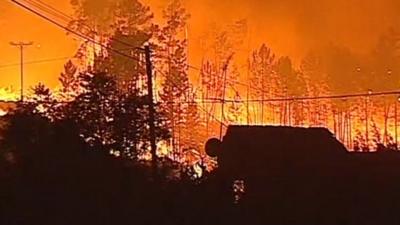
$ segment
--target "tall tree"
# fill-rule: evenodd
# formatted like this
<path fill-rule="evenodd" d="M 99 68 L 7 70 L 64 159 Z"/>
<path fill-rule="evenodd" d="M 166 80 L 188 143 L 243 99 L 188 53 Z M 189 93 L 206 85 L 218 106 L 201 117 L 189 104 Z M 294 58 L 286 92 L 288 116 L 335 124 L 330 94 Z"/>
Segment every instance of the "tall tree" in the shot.
<path fill-rule="evenodd" d="M 330 94 L 341 95 L 345 93 L 354 93 L 355 90 L 366 94 L 368 90 L 363 88 L 362 84 L 362 80 L 365 76 L 364 69 L 360 69 L 361 62 L 361 58 L 356 55 L 349 49 L 345 47 L 333 45 L 330 45 L 325 48 L 325 52 L 322 63 L 323 63 L 325 73 L 327 74 L 327 78 Z M 344 99 L 332 99 L 330 104 L 331 118 L 332 123 L 331 128 L 336 135 L 341 141 L 345 142 L 347 138 L 352 132 L 349 132 L 348 125 L 351 125 L 352 111 L 355 111 L 354 106 L 351 102 Z M 368 106 L 362 102 L 364 109 L 359 108 L 360 112 L 356 113 L 363 116 L 366 109 L 367 111 Z M 367 124 L 368 122 L 368 116 L 363 118 Z"/>
<path fill-rule="evenodd" d="M 142 60 L 143 52 L 140 48 L 151 38 L 151 34 L 139 31 L 134 34 L 125 34 L 120 30 L 118 29 L 108 44 L 111 48 L 116 50 L 119 52 L 111 51 L 106 54 L 97 56 L 94 63 L 94 70 L 98 72 L 104 72 L 112 74 L 115 76 L 118 88 L 121 92 L 127 92 L 131 91 L 137 93 L 146 89 L 145 80 L 146 74 L 144 61 Z M 129 43 L 129 46 L 125 45 Z"/>
<path fill-rule="evenodd" d="M 153 16 L 149 7 L 144 5 L 138 0 L 86 0 L 70 0 L 74 10 L 75 18 L 70 24 L 71 29 L 81 31 L 103 45 L 111 45 L 115 49 L 123 52 L 128 55 L 137 55 L 138 53 L 134 51 L 136 47 L 141 47 L 141 45 L 151 37 L 154 30 L 154 26 L 152 22 Z M 109 52 L 101 46 L 88 42 L 83 42 L 78 55 L 83 57 L 83 61 L 88 65 L 92 66 L 94 59 L 97 55 L 106 56 L 113 53 Z"/>
<path fill-rule="evenodd" d="M 307 91 L 310 96 L 319 96 L 328 95 L 329 91 L 327 81 L 327 76 L 324 70 L 321 57 L 314 53 L 309 53 L 301 60 L 300 70 L 303 75 L 306 82 L 308 91 Z M 326 126 L 328 123 L 328 106 L 329 102 L 325 100 L 315 100 L 307 102 L 308 119 L 310 124 L 320 126 Z"/>
<path fill-rule="evenodd" d="M 149 23 L 153 17 L 149 7 L 144 5 L 139 0 L 72 0 L 70 1 L 74 11 L 74 19 L 70 23 L 70 27 L 87 33 L 92 35 L 109 36 L 113 35 L 116 30 L 120 29 L 127 33 L 134 33 L 138 30 L 148 29 L 152 26 Z"/>
<path fill-rule="evenodd" d="M 92 74 L 88 73 L 80 74 L 81 80 L 81 84 L 85 91 L 81 94 L 73 101 L 67 104 L 65 108 L 66 119 L 73 121 L 79 129 L 81 137 L 91 146 L 108 151 L 118 152 L 120 156 L 131 158 L 135 158 L 149 150 L 149 129 L 147 125 L 148 119 L 148 109 L 147 96 L 138 94 L 134 92 L 125 93 L 118 91 L 117 84 L 114 77 L 105 73 L 98 73 Z M 162 112 L 157 105 L 156 122 L 156 135 L 158 141 L 164 140 L 170 136 L 164 126 L 165 120 Z"/>
<path fill-rule="evenodd" d="M 281 123 L 286 124 L 292 124 L 293 118 L 296 125 L 300 125 L 304 119 L 303 112 L 303 102 L 295 102 L 290 98 L 296 97 L 303 96 L 307 95 L 307 90 L 305 81 L 303 75 L 294 69 L 291 59 L 288 57 L 281 57 L 275 65 L 275 69 L 279 77 L 280 83 L 280 88 L 283 92 L 283 97 L 289 100 L 283 102 L 281 108 Z"/>
<path fill-rule="evenodd" d="M 274 103 L 267 103 L 263 101 L 266 99 L 275 97 L 279 95 L 278 78 L 274 66 L 276 62 L 275 55 L 264 43 L 259 50 L 253 52 L 250 62 L 251 79 L 250 81 L 252 89 L 252 97 L 260 100 L 258 110 L 259 119 L 254 118 L 262 124 L 264 123 L 266 118 L 267 110 L 274 111 Z M 274 118 L 269 118 L 272 120 Z"/>
<path fill-rule="evenodd" d="M 184 115 L 184 126 L 182 132 L 182 140 L 181 144 L 187 149 L 195 150 L 198 152 L 202 152 L 203 146 L 205 142 L 207 137 L 205 135 L 204 128 L 203 130 L 204 124 L 200 114 L 199 105 L 195 102 L 196 96 L 195 92 L 192 87 L 188 92 L 186 99 L 187 99 L 188 103 L 186 111 Z"/>
<path fill-rule="evenodd" d="M 158 53 L 159 61 L 161 65 L 163 74 L 162 90 L 160 94 L 160 97 L 163 102 L 163 106 L 167 114 L 168 120 L 168 126 L 172 133 L 172 145 L 174 149 L 179 148 L 179 141 L 181 137 L 182 130 L 183 116 L 186 110 L 187 104 L 183 103 L 185 100 L 185 95 L 189 89 L 189 83 L 187 57 L 187 39 L 182 35 L 185 29 L 189 14 L 187 13 L 180 0 L 172 0 L 163 11 L 163 18 L 166 22 L 166 25 L 160 29 L 157 36 L 158 42 Z"/>
<path fill-rule="evenodd" d="M 60 82 L 62 87 L 61 92 L 63 100 L 67 101 L 71 100 L 78 95 L 79 95 L 80 91 L 79 81 L 78 76 L 78 69 L 70 59 L 64 66 L 64 72 L 61 73 L 59 79 Z"/>
<path fill-rule="evenodd" d="M 393 29 L 391 29 L 380 37 L 377 45 L 367 61 L 366 66 L 362 71 L 365 75 L 363 82 L 364 89 L 370 89 L 377 92 L 382 91 L 388 91 L 397 90 L 400 85 L 399 78 L 400 80 L 400 33 Z M 378 117 L 381 117 L 383 121 L 383 132 L 383 144 L 388 144 L 390 141 L 389 128 L 388 130 L 390 118 L 396 116 L 394 111 L 397 103 L 397 96 L 385 96 L 371 99 Z"/>
<path fill-rule="evenodd" d="M 80 76 L 81 80 L 81 84 L 84 90 L 85 91 L 72 102 L 67 105 L 66 110 L 66 117 L 79 125 L 81 134 L 84 140 L 92 146 L 101 147 L 106 145 L 110 145 L 114 143 L 111 136 L 112 132 L 111 125 L 112 124 L 116 101 L 116 83 L 110 76 L 104 73 L 93 74 L 87 73 L 82 73 Z"/>

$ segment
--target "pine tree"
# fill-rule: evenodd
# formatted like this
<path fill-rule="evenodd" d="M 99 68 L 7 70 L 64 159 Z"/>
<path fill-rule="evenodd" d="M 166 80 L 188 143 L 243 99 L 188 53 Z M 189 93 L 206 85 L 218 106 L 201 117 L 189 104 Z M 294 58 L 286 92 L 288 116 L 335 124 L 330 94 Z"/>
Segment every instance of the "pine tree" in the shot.
<path fill-rule="evenodd" d="M 63 100 L 70 101 L 80 93 L 79 87 L 78 70 L 71 60 L 69 60 L 64 66 L 64 70 L 65 71 L 60 74 L 59 80 L 62 86 L 62 91 L 61 89 Z"/>
<path fill-rule="evenodd" d="M 130 73 L 126 72 L 131 68 L 136 67 L 137 62 L 128 58 L 122 59 L 124 56 L 119 55 L 112 51 L 103 48 L 104 44 L 114 49 L 137 58 L 140 54 L 135 47 L 140 47 L 152 37 L 155 28 L 152 22 L 153 16 L 149 7 L 144 5 L 139 0 L 117 0 L 113 1 L 107 0 L 71 0 L 74 11 L 74 20 L 70 22 L 69 28 L 85 34 L 103 45 L 99 45 L 91 42 L 83 42 L 76 55 L 82 60 L 84 66 L 92 66 L 97 57 L 108 58 L 114 65 L 108 68 L 112 73 L 119 78 L 118 82 L 119 86 L 128 83 L 136 78 L 134 76 L 138 70 Z M 121 68 L 121 65 L 127 65 Z"/>
<path fill-rule="evenodd" d="M 363 70 L 366 76 L 362 87 L 366 90 L 370 89 L 375 92 L 391 90 L 396 90 L 398 87 L 398 81 L 400 78 L 400 60 L 399 56 L 400 50 L 399 46 L 400 42 L 400 34 L 398 31 L 391 29 L 380 37 L 377 45 L 369 57 L 368 63 L 364 66 Z M 389 141 L 389 131 L 388 127 L 389 121 L 394 110 L 393 104 L 396 104 L 396 97 L 391 96 L 388 96 L 371 99 L 372 103 L 375 107 L 375 111 L 381 115 L 375 115 L 381 117 L 384 125 L 383 132 L 383 140 L 386 145 Z"/>
<path fill-rule="evenodd" d="M 363 93 L 367 93 L 367 89 L 363 89 L 362 85 L 364 76 L 364 72 L 360 73 L 363 69 L 359 70 L 362 63 L 358 57 L 347 48 L 331 45 L 326 48 L 322 63 L 326 73 L 330 94 L 339 95 L 346 93 L 353 93 L 357 90 Z M 331 117 L 333 121 L 333 125 L 331 128 L 339 139 L 345 143 L 345 133 L 347 121 L 345 115 L 351 113 L 352 106 L 349 102 L 342 99 L 334 99 L 330 101 Z"/>
<path fill-rule="evenodd" d="M 182 132 L 183 133 L 182 138 L 182 144 L 186 149 L 190 150 L 194 150 L 198 152 L 202 152 L 203 147 L 202 147 L 205 142 L 207 137 L 205 136 L 204 129 L 204 125 L 200 113 L 198 103 L 195 102 L 196 94 L 194 90 L 190 89 L 189 93 L 186 98 L 188 102 L 186 106 L 186 112 L 184 116 L 184 128 Z"/>
<path fill-rule="evenodd" d="M 67 118 L 73 121 L 79 126 L 81 134 L 84 140 L 92 146 L 102 149 L 105 146 L 113 144 L 115 140 L 112 140 L 112 125 L 113 117 L 116 101 L 116 83 L 110 76 L 104 73 L 92 74 L 88 73 L 84 73 L 80 75 L 82 89 L 86 90 L 72 102 L 67 105 L 66 112 Z"/>
<path fill-rule="evenodd" d="M 94 70 L 97 72 L 106 72 L 114 75 L 116 79 L 118 88 L 122 92 L 128 92 L 132 91 L 133 93 L 142 94 L 146 87 L 145 77 L 146 77 L 145 63 L 142 59 L 143 55 L 143 51 L 139 49 L 151 38 L 151 35 L 141 31 L 137 31 L 137 33 L 131 34 L 124 34 L 122 30 L 117 30 L 113 37 L 109 42 L 109 46 L 113 49 L 117 49 L 119 53 L 112 51 L 109 52 L 105 55 L 100 55 L 96 57 L 94 64 Z M 121 53 L 132 56 L 132 58 L 119 54 Z M 125 45 L 129 43 L 129 46 Z"/>
<path fill-rule="evenodd" d="M 32 113 L 40 115 L 47 118 L 48 119 L 52 120 L 56 120 L 57 119 L 56 114 L 57 110 L 56 105 L 54 101 L 53 95 L 50 89 L 43 84 L 41 83 L 40 83 L 33 87 L 32 92 L 33 90 L 33 95 L 31 96 L 32 100 L 31 102 L 27 103 L 27 107 L 32 109 Z"/>
<path fill-rule="evenodd" d="M 253 90 L 251 93 L 252 97 L 260 100 L 258 113 L 259 117 L 258 121 L 263 125 L 265 121 L 265 117 L 267 110 L 267 106 L 270 108 L 274 108 L 273 104 L 267 104 L 263 101 L 268 98 L 272 98 L 278 96 L 278 78 L 276 74 L 274 66 L 275 64 L 275 56 L 270 49 L 264 43 L 259 50 L 253 52 L 252 57 L 250 61 L 250 68 L 251 76 L 250 80 L 251 86 Z"/>
<path fill-rule="evenodd" d="M 166 113 L 168 118 L 168 127 L 172 133 L 172 145 L 174 150 L 179 149 L 179 140 L 181 137 L 183 121 L 183 116 L 185 113 L 185 104 L 180 103 L 185 100 L 185 95 L 189 89 L 189 84 L 187 60 L 187 39 L 179 37 L 181 36 L 184 30 L 189 16 L 179 0 L 173 0 L 163 11 L 163 18 L 166 22 L 165 26 L 161 28 L 157 35 L 158 43 L 157 55 L 162 68 L 163 76 L 162 89 L 160 96 Z"/>
<path fill-rule="evenodd" d="M 81 86 L 85 91 L 78 96 L 64 107 L 65 119 L 72 121 L 76 124 L 84 141 L 96 149 L 101 149 L 107 151 L 112 151 L 123 157 L 132 158 L 137 158 L 139 155 L 148 151 L 149 141 L 148 115 L 147 96 L 138 94 L 133 92 L 127 93 L 122 93 L 118 91 L 117 84 L 115 77 L 104 73 L 96 73 L 92 74 L 88 72 L 80 74 Z M 164 117 L 162 112 L 157 105 L 156 122 L 156 131 L 157 141 L 165 140 L 170 136 L 164 127 Z"/>
<path fill-rule="evenodd" d="M 322 60 L 319 56 L 313 53 L 308 53 L 306 57 L 302 59 L 300 67 L 301 72 L 304 76 L 306 82 L 307 88 L 307 92 L 309 96 L 318 96 L 329 95 L 329 93 L 327 81 L 327 77 L 323 69 Z M 311 125 L 322 126 L 327 126 L 328 122 L 328 106 L 329 102 L 325 100 L 315 100 L 307 102 L 308 120 Z"/>

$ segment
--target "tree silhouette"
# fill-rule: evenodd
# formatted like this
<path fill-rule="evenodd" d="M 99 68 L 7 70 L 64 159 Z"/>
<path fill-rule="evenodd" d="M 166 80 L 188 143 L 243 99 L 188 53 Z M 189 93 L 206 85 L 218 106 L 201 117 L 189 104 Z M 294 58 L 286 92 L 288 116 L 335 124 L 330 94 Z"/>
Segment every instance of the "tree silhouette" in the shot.
<path fill-rule="evenodd" d="M 42 144 L 46 143 L 45 140 L 49 139 L 51 134 L 51 130 L 50 128 L 51 124 L 49 119 L 38 113 L 35 113 L 35 105 L 20 103 L 15 110 L 5 117 L 6 123 L 3 134 L 2 148 L 11 153 L 19 160 L 25 160 L 31 157 L 35 154 L 37 154 L 40 149 L 46 147 Z"/>
<path fill-rule="evenodd" d="M 181 140 L 183 148 L 194 150 L 200 153 L 203 151 L 203 144 L 207 138 L 204 132 L 204 125 L 203 121 L 201 117 L 200 110 L 198 104 L 194 101 L 196 98 L 196 92 L 192 89 L 187 93 L 189 93 L 187 97 L 189 103 L 188 103 L 185 115 L 184 116 L 184 124 L 182 132 L 182 140 Z"/>
<path fill-rule="evenodd" d="M 139 92 L 119 92 L 114 76 L 103 73 L 97 73 L 93 74 L 85 73 L 80 75 L 81 84 L 84 92 L 78 96 L 64 107 L 65 119 L 73 121 L 77 126 L 81 136 L 86 143 L 95 148 L 114 152 L 121 156 L 129 158 L 135 158 L 140 154 L 149 150 L 148 106 L 147 95 L 140 95 Z M 163 112 L 157 109 L 156 118 L 156 132 L 158 141 L 164 140 L 170 136 L 165 128 Z"/>
<path fill-rule="evenodd" d="M 315 53 L 311 52 L 306 55 L 302 60 L 300 67 L 301 73 L 303 74 L 307 84 L 308 95 L 313 96 L 318 96 L 329 95 L 329 89 L 328 85 L 327 76 L 324 70 L 321 56 L 319 56 Z M 309 119 L 308 119 L 311 124 L 319 126 L 325 126 L 328 122 L 328 106 L 329 102 L 325 100 L 319 100 L 317 101 L 311 101 L 307 102 L 308 113 Z"/>
<path fill-rule="evenodd" d="M 60 84 L 61 82 L 62 90 L 61 88 L 62 99 L 68 101 L 72 100 L 75 97 L 80 93 L 80 89 L 78 77 L 78 69 L 70 59 L 64 66 L 64 72 L 61 73 L 59 79 Z"/>
<path fill-rule="evenodd" d="M 152 22 L 153 16 L 149 7 L 144 5 L 139 0 L 118 0 L 114 1 L 104 0 L 71 0 L 74 12 L 74 18 L 69 25 L 70 29 L 76 30 L 87 35 L 98 43 L 93 43 L 89 41 L 82 43 L 76 56 L 81 59 L 84 66 L 92 66 L 93 61 L 100 56 L 106 56 L 110 54 L 115 54 L 115 52 L 109 51 L 102 46 L 108 45 L 114 49 L 133 56 L 138 54 L 135 51 L 135 47 L 141 47 L 143 42 L 147 41 L 153 34 L 155 26 Z M 113 69 L 119 69 L 124 71 L 121 75 L 114 70 L 109 72 L 121 78 L 121 84 L 126 77 L 125 74 L 130 72 L 124 70 L 135 64 L 129 61 L 126 67 L 118 68 L 121 64 L 115 63 Z M 123 60 L 127 61 L 127 59 L 120 59 L 121 56 L 111 55 L 111 61 L 117 60 L 119 63 Z"/>
<path fill-rule="evenodd" d="M 171 130 L 172 136 L 172 146 L 173 150 L 179 152 L 183 126 L 184 115 L 187 109 L 187 104 L 184 103 L 186 95 L 189 89 L 189 82 L 187 60 L 187 42 L 186 38 L 181 39 L 180 36 L 185 29 L 187 21 L 189 17 L 185 9 L 182 5 L 180 0 L 173 0 L 163 11 L 163 18 L 166 22 L 166 25 L 159 30 L 157 37 L 159 44 L 157 53 L 161 64 L 163 73 L 162 90 L 160 93 L 160 97 L 163 103 L 162 104 L 168 119 L 167 127 Z"/>
<path fill-rule="evenodd" d="M 275 61 L 275 56 L 270 49 L 264 43 L 259 50 L 253 52 L 250 61 L 250 66 L 251 76 L 250 80 L 252 91 L 251 96 L 261 100 L 258 113 L 260 117 L 257 121 L 260 121 L 262 125 L 265 121 L 265 117 L 267 110 L 273 111 L 274 103 L 266 103 L 262 101 L 268 98 L 273 98 L 279 95 L 279 81 L 274 67 Z"/>
<path fill-rule="evenodd" d="M 134 59 L 124 56 L 113 51 L 109 52 L 106 57 L 98 56 L 95 65 L 95 70 L 98 72 L 105 72 L 110 73 L 116 76 L 117 85 L 119 90 L 123 92 L 136 91 L 141 91 L 146 90 L 146 84 L 145 80 L 146 74 L 144 61 L 140 60 L 143 54 L 143 51 L 139 49 L 147 42 L 150 40 L 152 34 L 138 29 L 134 32 L 128 33 L 121 30 L 117 30 L 109 42 L 110 47 L 136 59 Z"/>
<path fill-rule="evenodd" d="M 116 97 L 117 92 L 115 79 L 114 81 L 111 76 L 104 73 L 95 74 L 83 73 L 80 76 L 82 86 L 85 91 L 72 102 L 66 106 L 66 116 L 77 124 L 79 125 L 82 137 L 92 146 L 99 146 L 99 148 L 103 146 L 112 144 L 113 142 L 111 135 L 111 125 L 113 118 L 113 113 L 115 109 Z"/>

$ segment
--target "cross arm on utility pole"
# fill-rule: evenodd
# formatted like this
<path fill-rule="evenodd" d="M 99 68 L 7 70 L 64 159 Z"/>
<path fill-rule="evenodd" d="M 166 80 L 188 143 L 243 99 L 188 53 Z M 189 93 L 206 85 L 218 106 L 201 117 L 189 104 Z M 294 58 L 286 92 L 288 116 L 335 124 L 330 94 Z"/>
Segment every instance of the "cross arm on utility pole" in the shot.
<path fill-rule="evenodd" d="M 19 47 L 23 47 L 33 45 L 33 42 L 32 41 L 26 42 L 21 41 L 17 42 L 12 41 L 11 40 L 10 45 Z"/>

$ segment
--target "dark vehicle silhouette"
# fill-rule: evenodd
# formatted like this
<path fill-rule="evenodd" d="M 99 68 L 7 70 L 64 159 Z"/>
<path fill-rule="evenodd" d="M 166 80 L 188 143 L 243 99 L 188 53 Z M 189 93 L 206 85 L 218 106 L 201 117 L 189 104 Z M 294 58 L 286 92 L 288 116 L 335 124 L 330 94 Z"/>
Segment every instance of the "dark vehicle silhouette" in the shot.
<path fill-rule="evenodd" d="M 238 224 L 285 224 L 289 225 L 304 224 L 330 224 L 334 225 L 355 224 L 400 224 L 400 153 L 396 151 L 361 153 L 351 153 L 325 128 L 305 128 L 258 126 L 230 126 L 222 141 L 211 139 L 206 143 L 206 151 L 210 156 L 217 157 L 219 166 L 216 175 L 225 188 L 237 191 L 238 187 L 232 187 L 239 185 L 240 198 L 237 203 L 237 218 Z"/>

